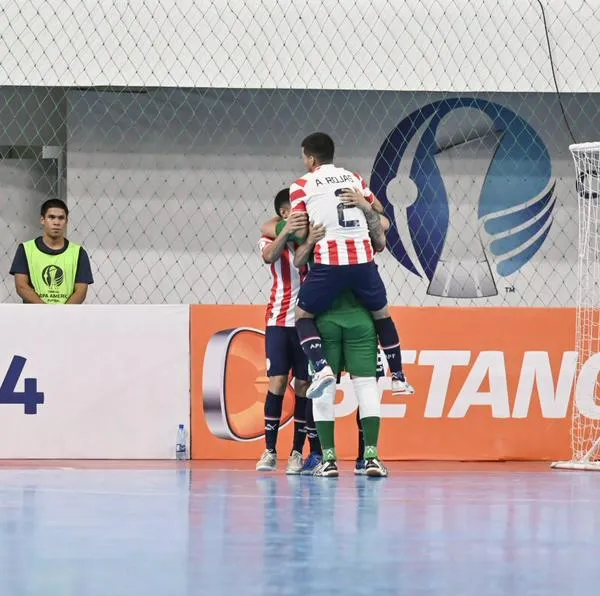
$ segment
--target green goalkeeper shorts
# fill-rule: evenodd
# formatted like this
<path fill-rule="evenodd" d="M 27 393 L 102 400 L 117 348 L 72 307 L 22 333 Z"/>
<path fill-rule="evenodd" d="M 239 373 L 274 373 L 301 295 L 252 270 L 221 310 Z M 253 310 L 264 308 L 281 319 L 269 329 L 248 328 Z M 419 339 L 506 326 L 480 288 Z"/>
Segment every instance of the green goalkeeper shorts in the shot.
<path fill-rule="evenodd" d="M 355 377 L 375 377 L 377 372 L 378 341 L 374 324 L 370 314 L 362 308 L 337 314 L 334 310 L 317 317 L 316 322 L 322 338 L 326 357 L 335 374 L 345 371 Z"/>

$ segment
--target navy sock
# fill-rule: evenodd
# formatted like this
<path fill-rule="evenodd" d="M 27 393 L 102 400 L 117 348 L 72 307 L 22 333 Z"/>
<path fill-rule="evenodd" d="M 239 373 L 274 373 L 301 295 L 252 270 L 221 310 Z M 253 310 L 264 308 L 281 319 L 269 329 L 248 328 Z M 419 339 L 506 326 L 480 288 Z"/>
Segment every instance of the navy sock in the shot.
<path fill-rule="evenodd" d="M 385 318 L 374 321 L 379 339 L 380 344 L 388 362 L 390 370 L 396 378 L 404 379 L 402 367 L 402 362 L 400 344 L 400 340 L 394 323 L 391 317 Z"/>
<path fill-rule="evenodd" d="M 269 451 L 276 452 L 276 448 L 279 426 L 282 412 L 283 400 L 283 395 L 278 395 L 268 392 L 264 407 L 265 427 L 265 437 L 266 447 Z"/>
<path fill-rule="evenodd" d="M 300 344 L 306 356 L 314 366 L 315 372 L 319 372 L 328 364 L 323 349 L 321 337 L 314 320 L 309 318 L 302 318 L 296 320 L 295 326 Z"/>
<path fill-rule="evenodd" d="M 357 407 L 356 415 L 356 419 L 358 430 L 358 453 L 357 460 L 361 460 L 364 459 L 364 440 L 363 435 L 362 424 L 360 416 L 360 411 Z"/>
<path fill-rule="evenodd" d="M 322 454 L 322 450 L 313 415 L 313 401 L 308 399 L 307 398 L 306 411 L 306 433 L 309 441 L 311 454 L 313 453 Z"/>
<path fill-rule="evenodd" d="M 292 450 L 302 453 L 306 436 L 306 430 L 305 426 L 306 422 L 306 406 L 307 398 L 296 395 L 295 399 L 294 420 L 294 437 Z"/>

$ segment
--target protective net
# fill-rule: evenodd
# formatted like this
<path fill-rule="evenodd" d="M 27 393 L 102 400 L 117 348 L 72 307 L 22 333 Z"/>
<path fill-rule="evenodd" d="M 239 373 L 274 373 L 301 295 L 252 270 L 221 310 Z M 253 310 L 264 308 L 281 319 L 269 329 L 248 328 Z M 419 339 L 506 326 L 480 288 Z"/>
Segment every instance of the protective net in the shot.
<path fill-rule="evenodd" d="M 332 134 L 338 146 L 336 162 L 366 176 L 393 221 L 389 252 L 379 259 L 392 304 L 565 306 L 575 303 L 577 215 L 568 143 L 600 137 L 597 64 L 600 11 L 589 2 L 387 0 L 278 1 L 274 0 L 141 0 L 137 2 L 48 0 L 41 11 L 37 0 L 11 0 L 0 7 L 0 216 L 4 231 L 0 243 L 0 301 L 17 301 L 8 271 L 18 243 L 39 234 L 39 206 L 45 198 L 62 196 L 71 210 L 69 237 L 87 248 L 95 277 L 87 303 L 265 303 L 270 279 L 256 249 L 260 223 L 272 215 L 272 197 L 304 171 L 298 154 L 301 138 L 319 129 Z"/>

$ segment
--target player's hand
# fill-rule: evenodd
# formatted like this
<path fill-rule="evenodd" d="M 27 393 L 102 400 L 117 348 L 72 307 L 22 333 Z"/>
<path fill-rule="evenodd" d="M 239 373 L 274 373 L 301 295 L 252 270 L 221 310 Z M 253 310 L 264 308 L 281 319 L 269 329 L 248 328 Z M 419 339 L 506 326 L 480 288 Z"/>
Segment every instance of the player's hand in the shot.
<path fill-rule="evenodd" d="M 309 243 L 314 245 L 325 237 L 326 231 L 325 227 L 321 224 L 313 224 L 311 223 L 309 227 L 308 239 L 307 240 Z"/>
<path fill-rule="evenodd" d="M 345 188 L 339 195 L 341 202 L 346 205 L 359 208 L 363 211 L 369 211 L 372 207 L 368 200 L 363 196 L 362 191 L 354 188 Z"/>
<path fill-rule="evenodd" d="M 306 212 L 294 212 L 289 215 L 286 221 L 286 225 L 284 229 L 288 234 L 292 234 L 299 231 L 304 230 L 308 224 L 308 216 Z"/>

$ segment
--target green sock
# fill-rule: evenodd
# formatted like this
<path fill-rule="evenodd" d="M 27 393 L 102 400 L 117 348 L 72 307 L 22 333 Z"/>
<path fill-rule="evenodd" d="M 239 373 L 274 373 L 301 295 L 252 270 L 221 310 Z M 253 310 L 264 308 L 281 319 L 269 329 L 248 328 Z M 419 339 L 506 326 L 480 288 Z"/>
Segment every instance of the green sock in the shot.
<path fill-rule="evenodd" d="M 321 421 L 315 423 L 322 449 L 323 457 L 323 461 L 330 461 L 336 459 L 334 439 L 334 431 L 335 421 Z"/>
<path fill-rule="evenodd" d="M 380 426 L 380 417 L 366 417 L 361 419 L 365 448 L 364 459 L 371 459 L 378 458 L 378 451 L 377 447 L 378 443 Z"/>
<path fill-rule="evenodd" d="M 377 446 L 366 446 L 365 449 L 365 454 L 364 458 L 365 460 L 374 459 L 378 459 L 378 453 Z"/>

